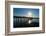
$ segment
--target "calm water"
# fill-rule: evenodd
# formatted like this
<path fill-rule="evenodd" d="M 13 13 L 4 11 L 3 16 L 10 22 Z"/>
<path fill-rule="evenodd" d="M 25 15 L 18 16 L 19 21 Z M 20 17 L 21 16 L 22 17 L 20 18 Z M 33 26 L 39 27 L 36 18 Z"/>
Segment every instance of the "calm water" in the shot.
<path fill-rule="evenodd" d="M 39 19 L 33 19 L 31 20 L 27 18 L 14 18 L 13 23 L 14 24 L 13 27 L 16 28 L 16 27 L 18 28 L 21 27 L 19 28 L 26 27 L 39 27 Z"/>

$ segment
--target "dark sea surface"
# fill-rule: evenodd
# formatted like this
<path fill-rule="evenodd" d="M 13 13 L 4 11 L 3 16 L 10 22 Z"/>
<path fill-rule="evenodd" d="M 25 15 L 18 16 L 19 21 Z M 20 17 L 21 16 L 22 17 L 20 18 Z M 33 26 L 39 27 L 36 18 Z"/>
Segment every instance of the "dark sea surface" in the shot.
<path fill-rule="evenodd" d="M 32 23 L 28 23 L 30 19 L 26 18 L 13 18 L 13 27 L 16 28 L 28 27 L 39 27 L 39 19 L 32 19 L 31 22 Z"/>

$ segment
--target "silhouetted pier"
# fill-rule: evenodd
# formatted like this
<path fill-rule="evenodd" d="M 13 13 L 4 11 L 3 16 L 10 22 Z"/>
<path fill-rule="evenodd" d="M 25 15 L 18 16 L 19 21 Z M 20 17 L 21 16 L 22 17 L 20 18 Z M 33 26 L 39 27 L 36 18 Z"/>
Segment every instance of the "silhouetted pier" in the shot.
<path fill-rule="evenodd" d="M 14 27 L 32 27 L 36 26 L 36 23 L 38 27 L 39 26 L 39 22 L 33 22 L 29 24 L 28 21 L 34 19 L 40 19 L 38 17 L 34 18 L 36 17 L 31 17 L 19 16 L 13 16 L 14 20 Z"/>
<path fill-rule="evenodd" d="M 37 17 L 31 17 L 19 16 L 14 16 L 14 18 L 24 18 L 28 19 L 26 18 L 31 19 L 40 19 Z"/>

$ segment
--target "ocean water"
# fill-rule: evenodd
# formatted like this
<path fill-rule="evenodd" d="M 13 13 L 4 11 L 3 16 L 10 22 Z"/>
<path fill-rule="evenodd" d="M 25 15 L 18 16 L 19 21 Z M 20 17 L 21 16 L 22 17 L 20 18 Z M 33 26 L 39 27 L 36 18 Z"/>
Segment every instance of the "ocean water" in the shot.
<path fill-rule="evenodd" d="M 13 21 L 13 27 L 16 28 L 28 27 L 39 27 L 39 19 L 33 19 L 31 20 L 27 18 L 14 18 Z"/>

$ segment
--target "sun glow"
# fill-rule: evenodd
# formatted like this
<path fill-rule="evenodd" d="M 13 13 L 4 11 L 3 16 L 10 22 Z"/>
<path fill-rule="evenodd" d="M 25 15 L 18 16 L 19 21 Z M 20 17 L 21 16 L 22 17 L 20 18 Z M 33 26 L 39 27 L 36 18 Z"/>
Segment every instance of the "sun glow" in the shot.
<path fill-rule="evenodd" d="M 31 11 L 28 11 L 27 15 L 28 17 L 32 17 L 32 15 Z M 28 23 L 31 24 L 32 20 L 29 20 Z"/>
<path fill-rule="evenodd" d="M 27 14 L 28 17 L 32 17 L 32 14 L 29 10 Z"/>

